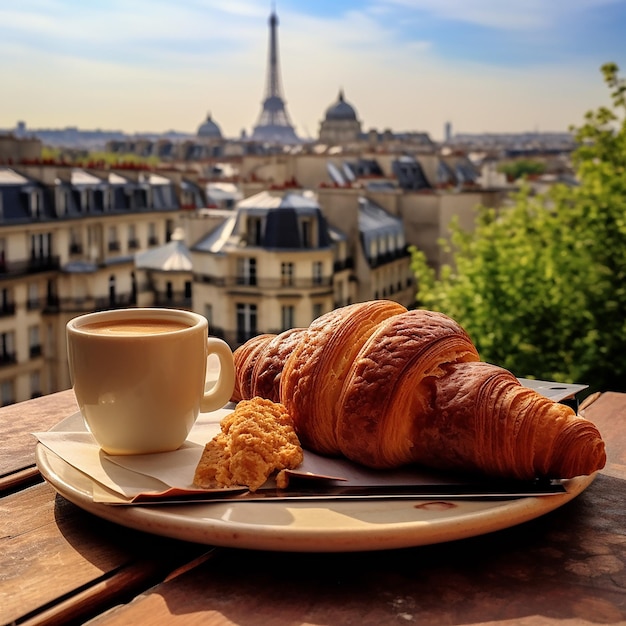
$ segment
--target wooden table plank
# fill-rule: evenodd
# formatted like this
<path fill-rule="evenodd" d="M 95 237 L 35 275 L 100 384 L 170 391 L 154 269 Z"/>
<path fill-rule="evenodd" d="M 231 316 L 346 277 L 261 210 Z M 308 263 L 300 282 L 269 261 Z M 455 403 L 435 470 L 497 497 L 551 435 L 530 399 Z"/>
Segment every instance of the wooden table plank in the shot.
<path fill-rule="evenodd" d="M 596 424 L 606 443 L 607 455 L 607 465 L 603 471 L 603 473 L 618 477 L 626 480 L 626 394 L 611 392 L 602 393 L 588 408 L 583 409 L 581 414 Z"/>
<path fill-rule="evenodd" d="M 352 554 L 305 554 L 269 553 L 228 549 L 220 550 L 213 559 L 149 591 L 124 607 L 119 607 L 94 621 L 94 626 L 124 626 L 129 623 L 206 624 L 262 624 L 266 626 L 292 624 L 357 624 L 365 626 L 406 622 L 429 626 L 487 623 L 491 624 L 626 623 L 626 481 L 602 474 L 583 494 L 555 512 L 516 527 L 470 539 L 414 549 Z"/>
<path fill-rule="evenodd" d="M 78 409 L 74 394 L 71 389 L 24 402 L 0 408 L 0 430 L 1 434 L 0 443 L 0 489 L 2 485 L 2 478 L 35 466 L 35 459 L 34 455 L 36 440 L 29 433 L 47 430 Z"/>
<path fill-rule="evenodd" d="M 0 623 L 10 623 L 14 620 L 30 615 L 30 623 L 66 623 L 70 617 L 94 615 L 124 599 L 128 600 L 136 594 L 163 580 L 175 569 L 208 550 L 205 546 L 165 539 L 124 528 L 92 516 L 60 497 L 46 484 L 39 484 L 0 499 Z"/>

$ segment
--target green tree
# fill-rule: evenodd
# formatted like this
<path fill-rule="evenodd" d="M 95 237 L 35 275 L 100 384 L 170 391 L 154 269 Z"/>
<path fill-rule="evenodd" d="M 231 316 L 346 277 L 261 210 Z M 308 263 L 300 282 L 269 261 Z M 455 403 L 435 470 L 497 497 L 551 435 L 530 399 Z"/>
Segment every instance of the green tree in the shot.
<path fill-rule="evenodd" d="M 612 108 L 602 107 L 585 115 L 583 126 L 573 128 L 579 146 L 572 157 L 579 183 L 575 186 L 556 185 L 543 194 L 533 195 L 526 185 L 512 196 L 513 206 L 497 209 L 479 207 L 474 231 L 465 231 L 453 220 L 450 242 L 441 244 L 451 251 L 453 262 L 436 276 L 422 251 L 412 249 L 413 270 L 418 280 L 417 306 L 442 311 L 458 320 L 469 332 L 484 360 L 503 366 L 520 376 L 588 384 L 592 390 L 626 391 L 626 120 L 626 81 L 619 76 L 617 64 L 609 63 L 601 68 L 611 93 Z"/>
<path fill-rule="evenodd" d="M 543 174 L 546 170 L 545 164 L 537 160 L 525 159 L 521 159 L 500 165 L 497 169 L 508 176 L 513 180 L 533 175 Z"/>

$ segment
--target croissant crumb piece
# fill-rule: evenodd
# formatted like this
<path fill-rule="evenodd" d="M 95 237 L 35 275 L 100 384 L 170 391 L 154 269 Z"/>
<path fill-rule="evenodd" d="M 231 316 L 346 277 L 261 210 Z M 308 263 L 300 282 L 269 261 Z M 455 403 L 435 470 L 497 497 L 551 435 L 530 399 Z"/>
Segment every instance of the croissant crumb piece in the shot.
<path fill-rule="evenodd" d="M 303 459 L 303 451 L 294 429 L 291 418 L 282 404 L 258 397 L 239 402 L 233 412 L 225 417 L 220 424 L 221 432 L 206 444 L 194 475 L 194 485 L 200 488 L 214 488 L 234 486 L 246 486 L 253 492 L 263 485 L 274 472 L 298 467 Z"/>

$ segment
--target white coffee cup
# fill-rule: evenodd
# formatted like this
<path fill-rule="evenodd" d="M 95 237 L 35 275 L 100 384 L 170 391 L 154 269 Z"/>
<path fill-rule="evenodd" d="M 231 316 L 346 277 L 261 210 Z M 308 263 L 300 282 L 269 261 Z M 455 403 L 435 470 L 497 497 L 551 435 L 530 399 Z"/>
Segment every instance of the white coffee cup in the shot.
<path fill-rule="evenodd" d="M 134 308 L 103 311 L 79 316 L 69 321 L 66 326 L 70 377 L 80 410 L 89 430 L 104 451 L 116 455 L 173 451 L 182 445 L 201 411 L 208 412 L 222 408 L 230 399 L 234 386 L 234 368 L 232 350 L 223 340 L 208 336 L 208 322 L 203 316 L 184 310 L 148 308 Z M 213 387 L 205 391 L 207 360 L 213 353 L 219 360 L 219 375 Z"/>

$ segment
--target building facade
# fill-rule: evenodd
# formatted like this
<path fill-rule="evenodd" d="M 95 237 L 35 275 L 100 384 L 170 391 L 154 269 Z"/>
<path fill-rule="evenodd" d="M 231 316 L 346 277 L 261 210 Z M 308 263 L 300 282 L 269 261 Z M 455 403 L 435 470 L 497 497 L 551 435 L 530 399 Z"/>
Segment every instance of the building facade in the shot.
<path fill-rule="evenodd" d="M 0 403 L 4 405 L 67 388 L 70 384 L 66 358 L 65 325 L 69 319 L 79 314 L 101 309 L 128 306 L 168 305 L 166 284 L 161 289 L 149 283 L 146 271 L 135 266 L 135 254 L 166 244 L 174 231 L 180 211 L 181 190 L 168 178 L 146 171 L 92 171 L 66 166 L 32 165 L 0 169 Z M 205 204 L 199 187 L 193 195 L 187 188 L 187 204 L 195 194 L 201 207 Z"/>

